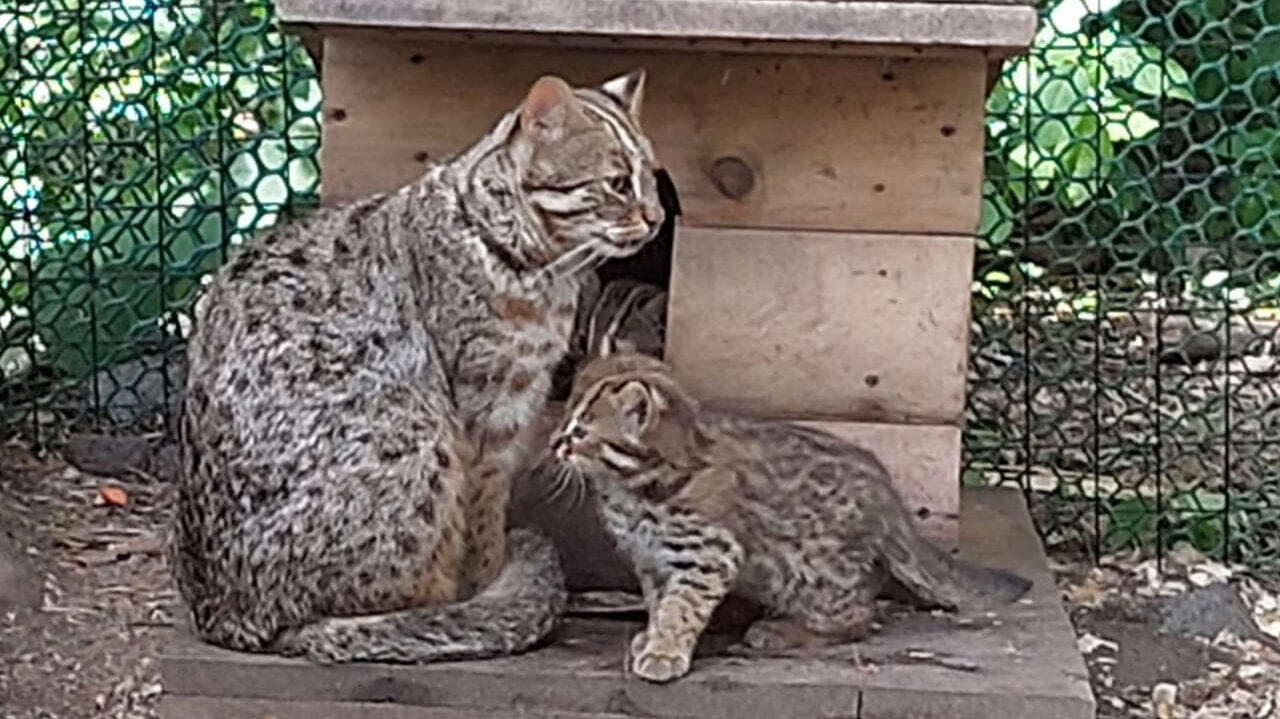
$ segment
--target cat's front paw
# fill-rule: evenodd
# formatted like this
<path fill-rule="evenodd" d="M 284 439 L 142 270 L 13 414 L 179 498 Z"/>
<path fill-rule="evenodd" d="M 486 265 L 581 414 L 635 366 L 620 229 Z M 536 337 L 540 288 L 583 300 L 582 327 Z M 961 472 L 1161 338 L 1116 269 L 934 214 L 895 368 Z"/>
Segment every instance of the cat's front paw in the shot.
<path fill-rule="evenodd" d="M 690 658 L 688 654 L 660 646 L 656 643 L 650 642 L 639 651 L 634 653 L 634 659 L 632 665 L 632 673 L 648 681 L 661 683 L 672 681 L 681 677 L 688 673 L 690 666 Z"/>
<path fill-rule="evenodd" d="M 628 658 L 632 660 L 640 655 L 644 651 L 645 647 L 648 643 L 648 634 L 647 629 L 642 629 L 631 638 L 628 648 Z"/>

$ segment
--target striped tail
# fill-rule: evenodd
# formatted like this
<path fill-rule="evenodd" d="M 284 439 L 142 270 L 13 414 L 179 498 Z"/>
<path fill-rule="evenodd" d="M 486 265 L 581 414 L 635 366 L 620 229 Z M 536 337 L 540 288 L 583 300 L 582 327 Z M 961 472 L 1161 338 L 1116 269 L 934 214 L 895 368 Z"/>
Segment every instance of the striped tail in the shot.
<path fill-rule="evenodd" d="M 885 554 L 888 560 L 890 574 L 914 594 L 919 600 L 951 610 L 982 608 L 1011 603 L 1023 597 L 1032 587 L 1032 582 L 1014 573 L 979 565 L 943 551 L 919 535 L 914 526 L 908 521 L 896 523 L 886 540 Z"/>

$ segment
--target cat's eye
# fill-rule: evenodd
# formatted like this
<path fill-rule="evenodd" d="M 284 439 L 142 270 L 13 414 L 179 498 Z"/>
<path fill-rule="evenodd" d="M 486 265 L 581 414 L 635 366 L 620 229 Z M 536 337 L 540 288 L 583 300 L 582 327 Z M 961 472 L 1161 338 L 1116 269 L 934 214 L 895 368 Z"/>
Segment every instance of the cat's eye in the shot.
<path fill-rule="evenodd" d="M 627 195 L 631 188 L 631 180 L 630 176 L 620 175 L 614 177 L 609 180 L 609 187 L 615 192 L 622 195 Z"/>

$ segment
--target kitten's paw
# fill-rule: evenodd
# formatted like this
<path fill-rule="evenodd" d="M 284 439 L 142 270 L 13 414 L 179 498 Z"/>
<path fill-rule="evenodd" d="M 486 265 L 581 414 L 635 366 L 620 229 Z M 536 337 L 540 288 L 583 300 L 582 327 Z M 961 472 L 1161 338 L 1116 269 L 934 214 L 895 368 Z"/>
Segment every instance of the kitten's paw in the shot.
<path fill-rule="evenodd" d="M 741 641 L 744 646 L 754 650 L 780 650 L 792 648 L 797 645 L 782 629 L 777 623 L 766 621 L 756 621 L 749 626 Z"/>
<path fill-rule="evenodd" d="M 648 643 L 648 634 L 647 629 L 642 629 L 633 636 L 630 641 L 629 646 L 628 658 L 633 659 L 637 657 L 644 651 L 645 647 Z"/>
<path fill-rule="evenodd" d="M 648 646 L 636 654 L 632 666 L 632 672 L 639 677 L 648 681 L 660 683 L 672 681 L 681 677 L 688 673 L 690 666 L 690 659 L 688 655 L 673 651 Z"/>

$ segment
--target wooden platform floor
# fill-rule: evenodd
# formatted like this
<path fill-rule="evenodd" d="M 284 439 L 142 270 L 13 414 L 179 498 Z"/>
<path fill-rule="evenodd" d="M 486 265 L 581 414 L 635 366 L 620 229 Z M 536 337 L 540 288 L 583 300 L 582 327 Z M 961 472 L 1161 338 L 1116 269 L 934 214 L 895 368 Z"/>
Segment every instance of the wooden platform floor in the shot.
<path fill-rule="evenodd" d="M 162 662 L 165 692 L 160 714 L 167 719 L 294 719 L 331 717 L 335 719 L 465 719 L 662 717 L 687 719 L 814 718 L 898 719 L 1086 719 L 1095 715 L 1094 702 L 1075 640 L 1020 494 L 1009 490 L 965 490 L 962 498 L 961 547 L 971 558 L 1021 572 L 1037 583 L 1027 600 L 992 615 L 948 616 L 917 612 L 891 613 L 881 633 L 864 643 L 801 656 L 745 656 L 731 649 L 734 636 L 707 636 L 690 676 L 668 686 L 652 685 L 623 674 L 624 642 L 638 625 L 630 621 L 570 619 L 550 646 L 520 657 L 415 667 L 363 664 L 320 667 L 297 661 L 218 650 L 179 636 Z"/>

